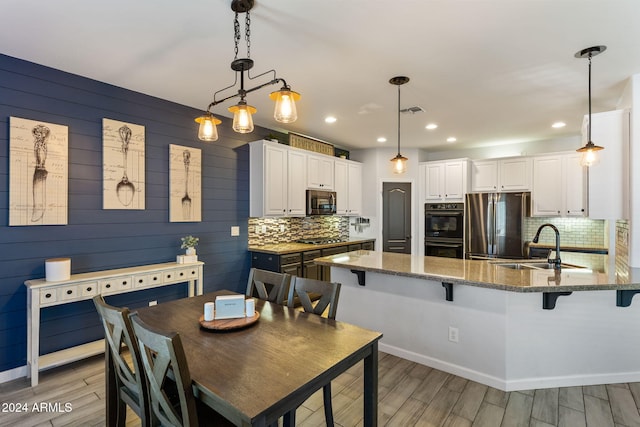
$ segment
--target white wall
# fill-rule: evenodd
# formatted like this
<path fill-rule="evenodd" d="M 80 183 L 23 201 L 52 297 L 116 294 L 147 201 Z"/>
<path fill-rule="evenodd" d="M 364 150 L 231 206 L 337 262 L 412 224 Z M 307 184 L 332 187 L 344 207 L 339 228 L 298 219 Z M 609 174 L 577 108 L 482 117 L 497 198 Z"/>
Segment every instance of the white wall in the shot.
<path fill-rule="evenodd" d="M 617 108 L 630 108 L 631 112 L 630 123 L 630 184 L 629 188 L 630 194 L 629 248 L 629 266 L 634 267 L 640 267 L 640 223 L 640 194 L 640 168 L 636 167 L 634 169 L 633 165 L 640 165 L 640 149 L 637 148 L 640 141 L 640 134 L 637 130 L 640 126 L 640 74 L 632 75 L 618 104 Z M 636 103 L 639 108 L 633 108 Z"/>
<path fill-rule="evenodd" d="M 363 163 L 363 217 L 370 219 L 370 227 L 360 233 L 350 228 L 350 236 L 376 238 L 376 249 L 382 250 L 382 182 L 408 182 L 412 184 L 412 253 L 417 255 L 420 241 L 418 222 L 422 220 L 419 207 L 418 193 L 419 149 L 401 149 L 401 154 L 409 158 L 407 172 L 401 175 L 393 173 L 391 160 L 397 153 L 397 149 L 383 148 L 377 149 L 357 150 L 351 151 L 350 158 Z"/>

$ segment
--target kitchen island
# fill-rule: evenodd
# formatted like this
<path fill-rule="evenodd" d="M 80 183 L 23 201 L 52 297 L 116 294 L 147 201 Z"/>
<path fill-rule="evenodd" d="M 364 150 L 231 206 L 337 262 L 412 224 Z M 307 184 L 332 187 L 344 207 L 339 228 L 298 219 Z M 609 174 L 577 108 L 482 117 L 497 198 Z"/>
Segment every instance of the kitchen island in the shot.
<path fill-rule="evenodd" d="M 332 281 L 343 283 L 337 319 L 383 332 L 380 350 L 507 391 L 540 388 L 640 381 L 640 301 L 631 304 L 634 293 L 640 289 L 640 271 L 609 261 L 606 255 L 579 254 L 581 259 L 562 253 L 563 262 L 588 267 L 561 270 L 531 269 L 511 269 L 499 264 L 507 260 L 466 260 L 417 256 L 369 251 L 356 251 L 315 259 L 316 264 L 331 267 Z M 552 295 L 553 304 L 545 304 L 545 295 Z"/>

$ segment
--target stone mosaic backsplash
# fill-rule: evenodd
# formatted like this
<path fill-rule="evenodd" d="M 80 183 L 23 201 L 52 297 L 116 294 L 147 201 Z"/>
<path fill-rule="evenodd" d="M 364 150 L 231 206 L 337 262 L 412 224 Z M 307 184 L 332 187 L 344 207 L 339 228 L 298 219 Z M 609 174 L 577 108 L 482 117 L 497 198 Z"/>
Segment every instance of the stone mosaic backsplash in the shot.
<path fill-rule="evenodd" d="M 299 239 L 330 238 L 333 239 L 349 239 L 349 217 L 343 217 L 333 216 L 291 217 L 253 218 L 249 218 L 248 223 L 248 242 L 249 246 L 259 246 L 268 244 L 272 244 L 293 242 Z"/>
<path fill-rule="evenodd" d="M 560 233 L 560 238 L 561 245 L 568 246 L 577 246 L 602 247 L 606 246 L 605 231 L 605 221 L 585 218 L 557 218 L 553 217 L 549 218 L 528 217 L 524 219 L 523 235 L 525 241 L 531 241 L 535 235 L 538 228 L 543 224 L 550 223 L 556 226 Z M 551 244 L 555 244 L 555 233 L 550 229 L 544 229 L 540 236 L 539 243 Z"/>
<path fill-rule="evenodd" d="M 629 222 L 625 220 L 618 220 L 616 223 L 616 235 L 615 242 L 616 246 L 615 251 L 616 256 L 615 263 L 616 272 L 624 279 L 628 279 L 628 272 L 629 252 L 628 248 L 629 244 Z"/>

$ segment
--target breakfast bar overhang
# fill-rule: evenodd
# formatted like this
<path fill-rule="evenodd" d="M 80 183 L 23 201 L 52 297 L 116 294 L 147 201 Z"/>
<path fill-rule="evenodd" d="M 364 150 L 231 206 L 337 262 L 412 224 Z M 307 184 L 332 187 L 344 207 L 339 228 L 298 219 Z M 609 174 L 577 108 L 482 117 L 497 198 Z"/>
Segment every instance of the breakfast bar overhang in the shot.
<path fill-rule="evenodd" d="M 331 267 L 332 281 L 342 283 L 340 320 L 383 332 L 380 350 L 506 391 L 640 381 L 640 306 L 638 301 L 627 306 L 617 304 L 623 290 L 628 303 L 640 285 L 638 271 L 617 265 L 610 271 L 599 271 L 588 268 L 555 270 L 508 269 L 490 261 L 427 257 L 369 251 L 357 251 L 315 259 L 317 264 Z M 543 309 L 543 294 L 555 295 L 555 309 Z M 365 275 L 364 287 L 358 280 Z M 365 272 L 356 275 L 351 270 Z"/>

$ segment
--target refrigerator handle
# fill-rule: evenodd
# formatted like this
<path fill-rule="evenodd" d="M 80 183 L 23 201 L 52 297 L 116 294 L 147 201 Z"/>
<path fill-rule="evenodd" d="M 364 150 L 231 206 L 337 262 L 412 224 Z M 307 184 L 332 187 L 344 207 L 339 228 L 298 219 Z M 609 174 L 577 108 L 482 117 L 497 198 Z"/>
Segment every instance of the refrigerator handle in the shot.
<path fill-rule="evenodd" d="M 489 248 L 488 252 L 491 256 L 496 254 L 495 229 L 495 194 L 491 193 L 488 196 L 488 204 L 489 208 L 488 221 L 488 238 Z"/>

